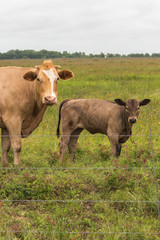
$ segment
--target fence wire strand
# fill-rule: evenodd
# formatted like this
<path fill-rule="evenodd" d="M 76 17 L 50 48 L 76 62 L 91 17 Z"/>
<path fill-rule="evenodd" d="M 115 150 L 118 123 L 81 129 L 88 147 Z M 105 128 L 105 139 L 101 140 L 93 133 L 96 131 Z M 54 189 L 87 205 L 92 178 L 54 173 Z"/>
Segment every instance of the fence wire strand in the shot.
<path fill-rule="evenodd" d="M 149 170 L 160 169 L 160 167 L 1 167 L 0 170 L 72 170 L 70 171 L 75 170 L 132 170 L 130 169 L 137 170 Z"/>
<path fill-rule="evenodd" d="M 61 234 L 85 234 L 102 235 L 110 235 L 108 234 L 112 235 L 115 234 L 126 235 L 124 234 L 133 235 L 160 235 L 160 233 L 154 232 L 92 232 L 88 231 L 84 232 L 72 231 L 74 232 L 68 231 L 40 231 L 20 231 L 17 230 L 13 231 L 7 231 L 7 233 L 33 233 L 31 234 L 38 233 L 44 233 Z M 6 231 L 0 231 L 0 233 L 6 233 Z"/>
<path fill-rule="evenodd" d="M 0 202 L 48 202 L 65 203 L 159 203 L 159 200 L 151 201 L 126 201 L 128 200 L 124 201 L 120 201 L 104 200 L 79 200 L 81 199 L 73 200 L 75 199 L 63 200 L 64 199 L 60 200 L 58 199 L 56 200 L 52 199 L 48 200 L 38 199 L 40 200 L 34 199 L 22 200 L 22 199 L 20 200 L 16 199 L 18 200 L 10 199 L 0 199 Z"/>
<path fill-rule="evenodd" d="M 38 137 L 36 138 L 43 137 L 57 137 L 57 135 L 56 134 L 42 135 L 36 135 L 30 134 L 32 135 L 11 135 L 11 136 L 15 136 L 24 138 L 31 137 L 29 138 L 34 137 Z M 93 138 L 100 137 L 105 137 L 109 135 L 105 134 L 82 134 L 80 135 L 75 135 L 73 136 L 77 137 L 81 136 L 81 138 L 84 137 L 95 137 Z M 112 136 L 128 137 L 150 137 L 150 134 L 142 135 L 133 135 L 135 134 L 129 135 L 122 135 L 112 134 Z M 4 138 L 7 137 L 7 138 L 10 137 L 10 135 L 0 135 Z M 66 137 L 71 135 L 61 135 L 58 137 Z M 160 137 L 160 135 L 152 135 L 152 137 Z"/>

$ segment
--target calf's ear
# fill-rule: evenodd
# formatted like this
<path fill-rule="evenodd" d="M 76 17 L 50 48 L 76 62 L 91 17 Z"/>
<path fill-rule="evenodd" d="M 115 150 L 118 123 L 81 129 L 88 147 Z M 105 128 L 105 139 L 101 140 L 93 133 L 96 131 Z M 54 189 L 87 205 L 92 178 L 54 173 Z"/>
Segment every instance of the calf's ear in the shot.
<path fill-rule="evenodd" d="M 144 106 L 148 104 L 151 100 L 149 99 L 145 99 L 141 101 L 139 101 L 139 106 Z"/>
<path fill-rule="evenodd" d="M 126 106 L 126 102 L 120 99 L 116 99 L 114 100 L 118 105 L 122 106 Z"/>
<path fill-rule="evenodd" d="M 67 80 L 72 78 L 73 76 L 74 78 L 74 75 L 72 71 L 66 70 L 61 70 L 63 71 L 58 70 L 58 74 L 61 79 L 63 80 Z"/>
<path fill-rule="evenodd" d="M 35 72 L 30 71 L 26 73 L 23 77 L 25 80 L 30 81 L 34 81 L 37 77 L 37 73 Z"/>

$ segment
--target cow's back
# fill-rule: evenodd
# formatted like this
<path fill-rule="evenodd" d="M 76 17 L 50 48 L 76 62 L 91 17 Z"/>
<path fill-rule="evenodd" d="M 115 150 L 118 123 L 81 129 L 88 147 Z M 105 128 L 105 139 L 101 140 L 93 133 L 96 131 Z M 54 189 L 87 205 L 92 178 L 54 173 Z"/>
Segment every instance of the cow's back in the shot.
<path fill-rule="evenodd" d="M 4 118 L 8 118 L 16 116 L 18 116 L 23 119 L 24 119 L 32 113 L 34 108 L 34 93 L 35 83 L 26 81 L 23 77 L 26 72 L 33 70 L 35 71 L 36 70 L 32 68 L 12 67 L 3 67 L 1 68 L 0 69 L 0 127 L 4 127 L 3 120 Z"/>
<path fill-rule="evenodd" d="M 30 92 L 34 85 L 34 82 L 29 82 L 25 80 L 24 79 L 23 77 L 26 72 L 33 70 L 32 68 L 11 67 L 10 67 L 4 67 L 0 68 L 0 102 L 3 102 L 3 100 L 8 101 L 8 103 L 18 103 L 18 105 L 20 105 L 22 100 Z"/>

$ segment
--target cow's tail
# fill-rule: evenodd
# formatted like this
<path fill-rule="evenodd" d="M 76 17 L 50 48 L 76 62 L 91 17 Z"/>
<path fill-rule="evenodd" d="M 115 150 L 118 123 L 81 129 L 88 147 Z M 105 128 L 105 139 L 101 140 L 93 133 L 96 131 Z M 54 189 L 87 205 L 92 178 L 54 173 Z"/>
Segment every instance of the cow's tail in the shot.
<path fill-rule="evenodd" d="M 61 118 L 61 111 L 62 107 L 64 104 L 65 103 L 69 101 L 69 99 L 66 99 L 64 100 L 60 103 L 59 110 L 59 116 L 57 130 L 57 138 L 59 138 L 60 134 L 60 128 L 59 130 Z"/>

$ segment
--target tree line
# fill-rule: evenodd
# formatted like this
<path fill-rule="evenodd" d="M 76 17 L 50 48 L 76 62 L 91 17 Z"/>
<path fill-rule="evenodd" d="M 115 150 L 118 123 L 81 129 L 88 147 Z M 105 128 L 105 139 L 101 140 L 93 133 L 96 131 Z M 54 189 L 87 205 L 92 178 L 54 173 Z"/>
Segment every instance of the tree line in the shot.
<path fill-rule="evenodd" d="M 148 53 L 142 54 L 144 53 L 133 53 L 126 55 L 107 53 L 106 54 L 101 52 L 100 54 L 95 54 L 89 53 L 91 54 L 87 54 L 84 52 L 80 52 L 70 53 L 66 51 L 61 52 L 55 51 L 49 51 L 44 49 L 39 51 L 31 50 L 21 50 L 15 49 L 17 50 L 9 50 L 8 52 L 2 53 L 0 51 L 0 59 L 39 59 L 58 58 L 105 58 L 124 57 L 160 57 L 160 53 L 154 53 L 150 54 Z"/>

